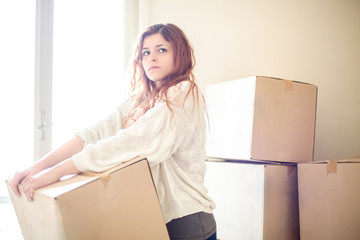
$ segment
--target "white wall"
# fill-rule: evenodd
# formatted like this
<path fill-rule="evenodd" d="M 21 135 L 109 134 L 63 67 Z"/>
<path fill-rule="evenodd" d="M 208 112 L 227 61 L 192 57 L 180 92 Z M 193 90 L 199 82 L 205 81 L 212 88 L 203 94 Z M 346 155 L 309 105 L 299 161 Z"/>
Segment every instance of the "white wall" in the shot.
<path fill-rule="evenodd" d="M 316 84 L 319 88 L 315 147 L 315 160 L 347 158 L 360 155 L 360 80 L 360 0 L 305 0 L 301 1 L 287 0 L 156 0 L 140 0 L 142 18 L 140 23 L 143 27 L 157 23 L 171 22 L 182 28 L 188 36 L 194 47 L 197 60 L 196 76 L 203 91 L 208 84 L 254 75 L 263 75 L 282 78 Z"/>

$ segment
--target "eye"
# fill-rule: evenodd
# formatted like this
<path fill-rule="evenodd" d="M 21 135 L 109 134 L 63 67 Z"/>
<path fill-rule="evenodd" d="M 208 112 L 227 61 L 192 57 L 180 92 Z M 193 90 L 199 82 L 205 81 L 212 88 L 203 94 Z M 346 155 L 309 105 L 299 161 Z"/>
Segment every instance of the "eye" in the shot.
<path fill-rule="evenodd" d="M 148 56 L 150 53 L 150 51 L 144 51 L 142 54 L 142 56 Z"/>
<path fill-rule="evenodd" d="M 163 53 L 167 52 L 167 49 L 163 48 L 160 48 L 159 51 L 159 53 Z"/>

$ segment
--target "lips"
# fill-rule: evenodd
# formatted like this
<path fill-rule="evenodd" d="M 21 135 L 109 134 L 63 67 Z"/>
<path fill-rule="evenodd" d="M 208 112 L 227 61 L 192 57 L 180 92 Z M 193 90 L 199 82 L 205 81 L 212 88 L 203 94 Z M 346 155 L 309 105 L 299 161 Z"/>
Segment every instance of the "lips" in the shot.
<path fill-rule="evenodd" d="M 149 71 L 160 68 L 161 67 L 156 66 L 152 66 L 150 67 L 149 67 L 148 71 Z"/>

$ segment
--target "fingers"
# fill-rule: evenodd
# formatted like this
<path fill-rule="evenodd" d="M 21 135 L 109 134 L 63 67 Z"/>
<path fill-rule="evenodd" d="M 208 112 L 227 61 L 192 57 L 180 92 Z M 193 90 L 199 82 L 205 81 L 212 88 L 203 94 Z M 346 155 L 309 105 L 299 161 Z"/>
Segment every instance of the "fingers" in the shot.
<path fill-rule="evenodd" d="M 9 182 L 9 185 L 14 193 L 15 193 L 16 196 L 20 197 L 20 195 L 21 195 L 18 187 L 19 183 L 23 180 L 25 175 L 24 176 L 23 172 L 16 172 L 12 178 Z"/>
<path fill-rule="evenodd" d="M 33 194 L 33 186 L 33 172 L 32 174 L 30 170 L 26 170 L 21 172 L 16 172 L 12 178 L 9 182 L 9 185 L 14 193 L 17 197 L 20 197 L 21 195 L 19 188 L 19 186 L 20 182 L 23 186 L 23 190 L 27 198 L 32 200 Z"/>
<path fill-rule="evenodd" d="M 48 171 L 45 171 L 40 174 L 32 175 L 33 176 L 28 176 L 22 180 L 22 189 L 24 194 L 29 202 L 33 201 L 34 195 L 35 190 L 53 183 L 59 180 L 56 176 L 56 175 Z"/>
<path fill-rule="evenodd" d="M 41 179 L 41 174 L 40 176 L 34 175 L 30 176 L 28 176 L 22 180 L 22 189 L 24 194 L 29 202 L 33 201 L 34 193 L 34 191 L 40 187 L 41 187 L 40 181 Z"/>
<path fill-rule="evenodd" d="M 27 176 L 22 182 L 22 189 L 24 194 L 29 202 L 33 201 L 34 191 L 38 188 L 37 185 L 37 178 L 36 178 L 32 176 Z"/>
<path fill-rule="evenodd" d="M 21 182 L 22 188 L 22 192 L 26 197 L 29 202 L 33 201 L 34 195 L 34 191 L 39 188 L 46 186 L 55 182 L 59 180 L 59 174 L 56 174 L 56 171 L 52 172 L 53 171 L 45 171 L 38 173 L 35 174 L 36 171 L 32 171 L 32 169 L 17 173 L 16 172 L 13 178 L 10 182 L 9 184 L 15 194 L 19 197 L 20 197 L 19 185 Z"/>
<path fill-rule="evenodd" d="M 24 194 L 29 202 L 32 202 L 33 201 L 34 191 L 35 189 L 30 186 L 27 186 L 25 189 L 25 185 L 23 189 L 24 193 Z"/>
<path fill-rule="evenodd" d="M 18 188 L 18 185 L 13 183 L 11 180 L 9 183 L 9 185 L 14 194 L 18 197 L 20 197 L 20 192 Z"/>

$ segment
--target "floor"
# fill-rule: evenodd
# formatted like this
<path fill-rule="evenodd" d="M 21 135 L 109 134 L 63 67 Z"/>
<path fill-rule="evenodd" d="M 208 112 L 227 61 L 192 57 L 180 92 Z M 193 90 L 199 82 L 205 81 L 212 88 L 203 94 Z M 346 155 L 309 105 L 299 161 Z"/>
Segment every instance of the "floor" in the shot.
<path fill-rule="evenodd" d="M 20 227 L 18 223 L 14 208 L 13 207 L 10 203 L 0 203 L 0 240 L 23 240 L 21 233 Z"/>

